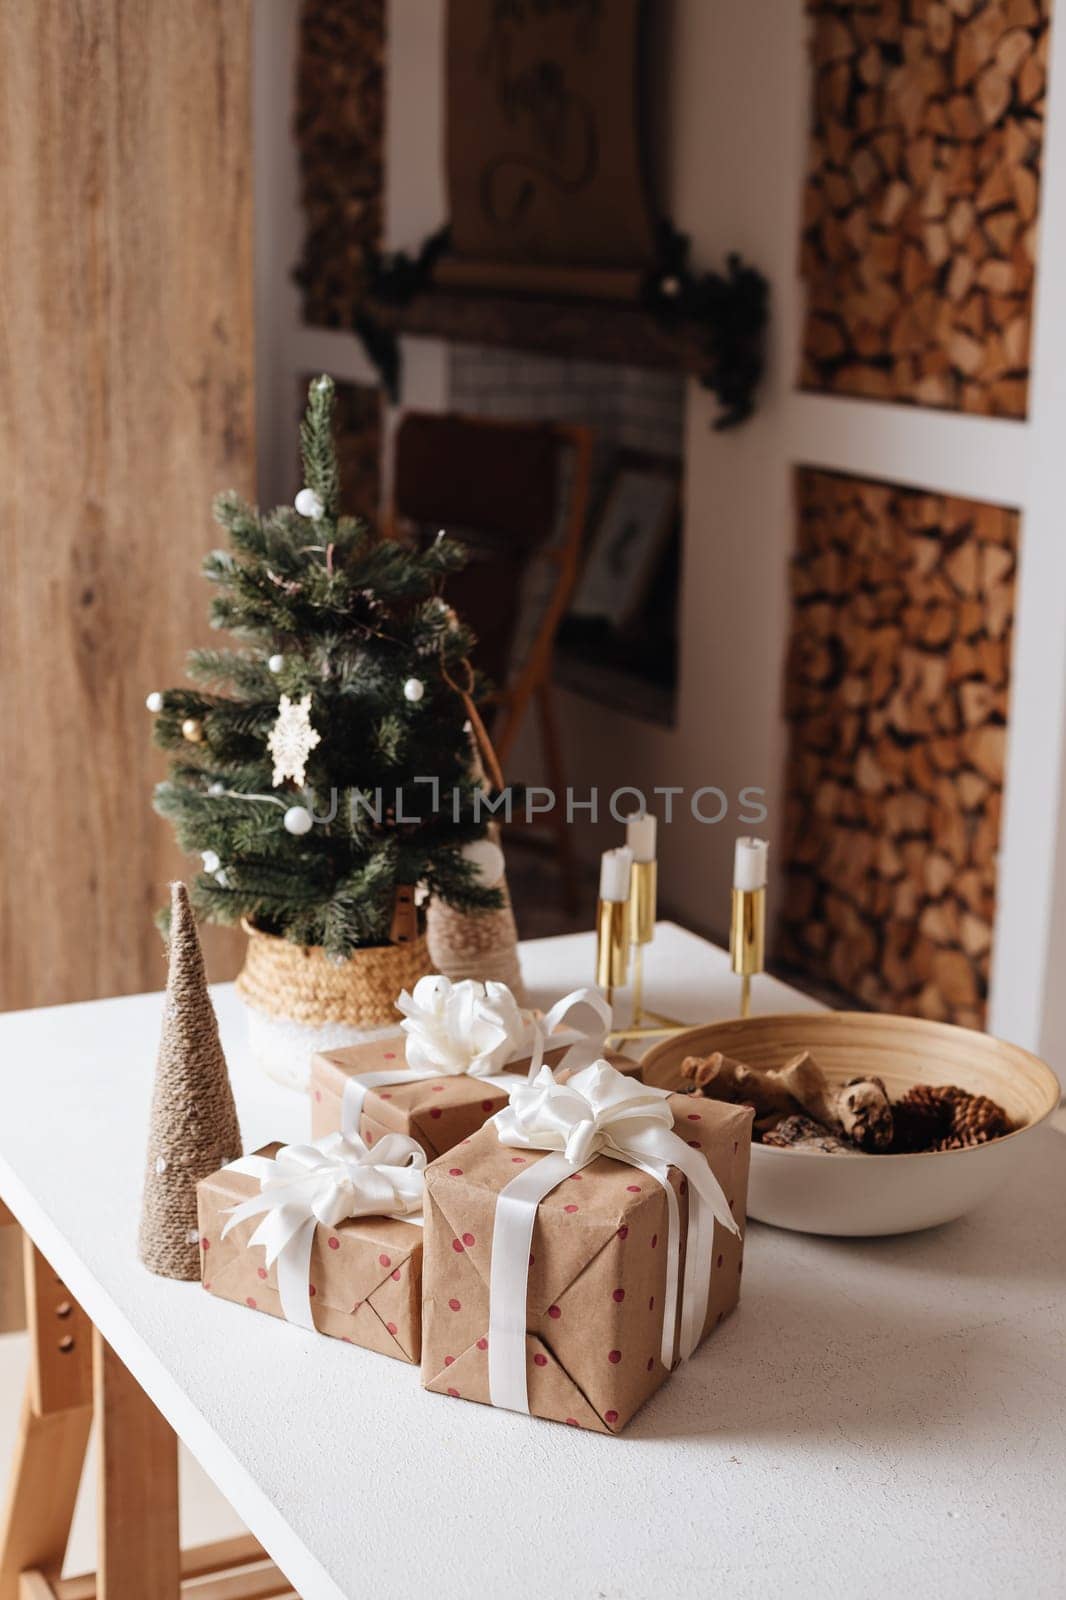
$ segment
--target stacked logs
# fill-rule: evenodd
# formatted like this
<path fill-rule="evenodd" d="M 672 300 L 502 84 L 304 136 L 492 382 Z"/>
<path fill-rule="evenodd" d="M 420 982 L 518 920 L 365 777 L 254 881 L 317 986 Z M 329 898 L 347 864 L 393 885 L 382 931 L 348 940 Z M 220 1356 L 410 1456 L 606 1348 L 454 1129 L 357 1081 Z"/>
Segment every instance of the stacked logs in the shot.
<path fill-rule="evenodd" d="M 301 9 L 296 124 L 306 228 L 302 258 L 295 275 L 304 295 L 304 319 L 308 324 L 349 327 L 363 267 L 364 249 L 380 247 L 382 231 L 384 95 L 385 0 L 305 0 Z"/>
<path fill-rule="evenodd" d="M 779 949 L 781 960 L 869 1006 L 976 1026 L 983 1025 L 995 904 L 996 859 L 1002 795 L 1018 514 L 1012 510 L 805 468 L 797 473 L 798 539 L 792 572 L 793 617 L 786 690 L 790 740 L 786 785 L 785 838 L 786 880 Z"/>
<path fill-rule="evenodd" d="M 812 0 L 813 126 L 804 204 L 801 264 L 808 294 L 801 381 L 806 388 L 1010 417 L 1026 415 L 1032 294 L 1043 136 L 1049 0 Z"/>

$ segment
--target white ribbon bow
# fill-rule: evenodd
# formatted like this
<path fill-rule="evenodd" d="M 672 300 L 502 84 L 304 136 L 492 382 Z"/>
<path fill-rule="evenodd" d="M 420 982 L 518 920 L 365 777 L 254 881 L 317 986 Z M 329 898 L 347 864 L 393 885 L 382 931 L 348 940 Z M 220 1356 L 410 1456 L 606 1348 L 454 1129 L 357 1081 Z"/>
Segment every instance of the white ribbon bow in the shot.
<path fill-rule="evenodd" d="M 740 1231 L 725 1196 L 701 1151 L 692 1148 L 674 1132 L 668 1093 L 624 1076 L 600 1059 L 560 1085 L 547 1067 L 513 1090 L 509 1104 L 492 1118 L 501 1144 L 553 1152 L 507 1184 L 497 1198 L 490 1269 L 488 1350 L 490 1400 L 493 1405 L 528 1413 L 526 1354 L 528 1275 L 534 1225 L 539 1204 L 560 1183 L 601 1154 L 639 1168 L 663 1185 L 668 1211 L 667 1278 L 660 1359 L 670 1369 L 677 1340 L 677 1308 L 680 1265 L 680 1226 L 677 1196 L 669 1181 L 669 1168 L 677 1167 L 688 1181 L 688 1230 L 680 1315 L 680 1357 L 687 1360 L 698 1344 L 706 1318 L 713 1261 L 714 1221 L 738 1236 Z"/>
<path fill-rule="evenodd" d="M 352 1217 L 383 1216 L 421 1224 L 426 1157 L 418 1143 L 402 1134 L 384 1135 L 372 1152 L 361 1139 L 332 1134 L 309 1144 L 282 1146 L 274 1157 L 246 1156 L 226 1168 L 255 1178 L 262 1184 L 260 1193 L 230 1209 L 222 1237 L 239 1223 L 259 1214 L 264 1218 L 248 1241 L 248 1247 L 264 1246 L 267 1268 L 277 1261 L 279 1294 L 285 1319 L 302 1327 L 313 1328 L 310 1298 L 310 1259 L 317 1224 L 333 1227 Z"/>
<path fill-rule="evenodd" d="M 515 1075 L 504 1072 L 505 1066 L 530 1057 L 530 1079 L 539 1071 L 546 1049 L 567 1051 L 559 1065 L 574 1069 L 602 1056 L 612 1019 L 611 1008 L 596 989 L 578 988 L 557 1001 L 543 1018 L 519 1007 L 509 987 L 502 983 L 465 980 L 455 983 L 441 974 L 420 979 L 411 994 L 403 990 L 396 1004 L 405 1017 L 400 1026 L 406 1036 L 404 1067 L 352 1075 L 346 1079 L 342 1095 L 342 1130 L 347 1138 L 357 1137 L 366 1092 L 398 1083 L 464 1074 L 475 1076 L 510 1095 L 516 1084 Z M 592 1013 L 592 1026 L 563 1026 L 567 1017 L 585 1007 Z"/>

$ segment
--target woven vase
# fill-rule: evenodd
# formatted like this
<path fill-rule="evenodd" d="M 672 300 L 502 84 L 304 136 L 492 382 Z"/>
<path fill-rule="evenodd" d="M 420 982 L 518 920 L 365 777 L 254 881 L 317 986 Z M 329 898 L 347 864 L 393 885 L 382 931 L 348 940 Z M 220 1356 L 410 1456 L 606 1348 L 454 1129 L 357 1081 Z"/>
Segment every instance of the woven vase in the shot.
<path fill-rule="evenodd" d="M 293 1088 L 307 1089 L 311 1058 L 318 1051 L 364 1041 L 397 1030 L 400 1020 L 395 1004 L 399 994 L 433 970 L 425 937 L 420 936 L 409 944 L 366 947 L 339 963 L 317 947 L 303 947 L 245 925 L 249 948 L 235 986 L 247 1008 L 253 1054 L 268 1075 Z"/>

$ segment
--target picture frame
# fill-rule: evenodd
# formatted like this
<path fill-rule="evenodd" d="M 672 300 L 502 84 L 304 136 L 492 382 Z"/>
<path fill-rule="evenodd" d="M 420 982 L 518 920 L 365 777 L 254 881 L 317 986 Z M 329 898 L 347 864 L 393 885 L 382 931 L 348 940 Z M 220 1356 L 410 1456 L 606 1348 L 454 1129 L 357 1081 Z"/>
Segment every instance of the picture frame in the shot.
<path fill-rule="evenodd" d="M 622 631 L 639 613 L 665 545 L 677 519 L 680 502 L 680 462 L 673 459 L 627 451 L 616 463 L 589 543 L 586 560 L 571 609 L 572 617 L 603 620 Z"/>

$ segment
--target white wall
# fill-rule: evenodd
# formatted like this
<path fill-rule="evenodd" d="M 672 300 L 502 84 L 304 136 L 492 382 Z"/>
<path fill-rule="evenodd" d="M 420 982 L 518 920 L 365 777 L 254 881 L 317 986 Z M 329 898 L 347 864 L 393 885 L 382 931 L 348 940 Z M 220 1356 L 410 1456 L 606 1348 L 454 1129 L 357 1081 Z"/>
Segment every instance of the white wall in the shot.
<path fill-rule="evenodd" d="M 792 541 L 791 482 L 795 463 L 827 467 L 1020 507 L 1023 521 L 1006 799 L 990 1021 L 993 1030 L 1066 1061 L 1066 1004 L 1054 1001 L 1054 978 L 1066 959 L 1066 849 L 1061 853 L 1066 667 L 1066 542 L 1060 529 L 1066 411 L 1066 133 L 1066 118 L 1055 91 L 1066 79 L 1066 28 L 1053 28 L 1031 419 L 1019 423 L 794 392 L 801 303 L 796 271 L 807 108 L 803 9 L 771 0 L 660 0 L 665 30 L 659 161 L 667 211 L 692 238 L 696 264 L 717 267 L 734 248 L 769 276 L 773 288 L 770 368 L 755 417 L 736 431 L 713 433 L 714 402 L 693 383 L 688 394 L 681 677 L 677 727 L 665 731 L 564 695 L 564 739 L 574 784 L 718 785 L 733 797 L 746 784 L 767 789 L 770 839 L 778 839 L 785 736 L 780 710 L 787 623 L 786 576 Z M 389 0 L 386 230 L 390 246 L 416 247 L 445 217 L 441 153 L 443 0 Z M 291 437 L 291 376 L 322 367 L 365 382 L 371 377 L 352 336 L 299 329 L 294 297 L 282 280 L 300 242 L 294 162 L 279 98 L 274 101 L 271 145 L 256 151 L 264 183 L 279 191 L 259 221 L 264 313 L 260 316 L 261 392 L 264 410 L 285 420 L 280 434 L 261 421 L 260 438 L 276 438 L 275 461 L 262 464 L 266 482 Z M 732 823 L 709 827 L 687 821 L 662 831 L 663 896 L 695 925 L 721 931 L 727 914 Z M 431 341 L 407 341 L 405 400 L 428 407 L 448 404 L 445 353 Z M 264 52 L 280 71 L 297 0 L 274 0 L 257 8 L 274 42 Z M 582 829 L 586 849 L 599 843 Z"/>

